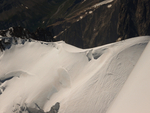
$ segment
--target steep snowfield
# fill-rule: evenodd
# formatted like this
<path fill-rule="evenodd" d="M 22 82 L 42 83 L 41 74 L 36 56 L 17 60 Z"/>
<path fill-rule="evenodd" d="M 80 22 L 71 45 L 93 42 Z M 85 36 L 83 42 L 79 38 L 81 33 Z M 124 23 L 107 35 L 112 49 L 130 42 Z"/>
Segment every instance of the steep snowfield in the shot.
<path fill-rule="evenodd" d="M 48 43 L 44 42 L 18 40 L 14 41 L 14 39 L 5 38 L 1 39 L 8 44 L 4 44 L 7 48 L 2 52 L 0 52 L 0 79 L 1 83 L 0 88 L 0 113 L 10 113 L 14 112 L 17 113 L 20 109 L 21 106 L 26 106 L 32 108 L 38 109 L 36 105 L 37 105 L 46 112 L 50 110 L 51 106 L 53 106 L 56 102 L 60 103 L 59 113 L 105 113 L 112 104 L 117 105 L 112 101 L 116 98 L 118 94 L 122 95 L 120 89 L 123 93 L 125 86 L 130 87 L 130 82 L 134 81 L 134 78 L 130 79 L 131 81 L 126 83 L 127 78 L 135 74 L 131 73 L 138 60 L 146 46 L 148 42 L 150 37 L 137 37 L 131 39 L 98 47 L 89 49 L 82 49 L 71 46 L 62 41 L 58 42 L 52 42 Z M 124 83 L 128 84 L 123 87 Z M 138 68 L 139 71 L 142 68 Z M 133 84 L 133 88 L 135 87 Z M 129 90 L 125 90 L 126 92 Z"/>
<path fill-rule="evenodd" d="M 113 103 L 108 112 L 109 113 L 150 113 L 150 89 L 150 68 L 149 70 L 150 64 L 150 58 L 149 60 L 150 52 L 150 42 L 149 42 L 143 53 L 137 63 L 135 67 L 131 73 L 124 86 L 119 94 Z"/>

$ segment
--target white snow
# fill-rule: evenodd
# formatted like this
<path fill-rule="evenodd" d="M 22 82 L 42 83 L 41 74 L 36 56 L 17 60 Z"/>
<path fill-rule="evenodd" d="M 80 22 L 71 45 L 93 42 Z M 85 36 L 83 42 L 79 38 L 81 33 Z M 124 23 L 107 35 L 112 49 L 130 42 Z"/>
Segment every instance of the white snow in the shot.
<path fill-rule="evenodd" d="M 11 31 L 7 31 L 6 33 L 6 37 L 11 37 L 10 32 Z"/>
<path fill-rule="evenodd" d="M 150 64 L 150 58 L 149 60 L 150 52 L 149 54 L 150 48 L 150 41 L 149 43 L 142 54 L 135 67 L 132 71 L 129 77 L 121 91 L 114 102 L 111 107 L 107 113 L 150 113 L 150 78 L 150 68 L 149 70 Z"/>
<path fill-rule="evenodd" d="M 80 19 L 84 18 L 82 17 L 84 16 L 80 16 Z"/>
<path fill-rule="evenodd" d="M 45 111 L 49 111 L 52 105 L 59 101 L 60 105 L 59 113 L 104 113 L 109 109 L 108 113 L 121 113 L 136 113 L 136 105 L 140 112 L 148 113 L 150 106 L 150 96 L 148 89 L 150 85 L 149 76 L 148 77 L 149 72 L 148 68 L 150 63 L 149 56 L 149 49 L 150 43 L 146 48 L 146 46 L 149 41 L 150 37 L 147 36 L 143 37 L 138 37 L 102 46 L 94 48 L 86 49 L 82 49 L 69 45 L 62 41 L 56 42 L 42 42 L 34 41 L 30 42 L 26 41 L 24 44 L 23 40 L 18 40 L 18 43 L 12 44 L 13 40 L 11 41 L 7 39 L 7 44 L 9 41 L 11 45 L 9 49 L 6 48 L 3 52 L 0 52 L 0 92 L 3 94 L 0 94 L 0 113 L 11 113 L 15 109 L 19 109 L 18 106 L 25 106 L 33 108 L 36 108 L 36 104 Z M 136 94 L 136 96 L 133 99 L 133 94 Z M 138 62 L 138 60 L 141 55 L 142 54 L 142 56 Z M 144 49 L 145 50 L 143 54 L 142 53 Z"/>
<path fill-rule="evenodd" d="M 10 31 L 14 31 L 13 27 L 10 27 L 9 29 Z"/>
<path fill-rule="evenodd" d="M 113 2 L 115 0 L 105 0 L 101 2 L 94 5 L 93 7 L 95 7 L 95 8 L 100 6 L 106 4 Z"/>
<path fill-rule="evenodd" d="M 115 41 L 121 41 L 123 39 L 120 37 Z"/>
<path fill-rule="evenodd" d="M 94 11 L 89 11 L 89 14 L 92 14 L 93 12 Z"/>
<path fill-rule="evenodd" d="M 52 37 L 54 38 L 58 37 L 56 36 Z"/>
<path fill-rule="evenodd" d="M 112 4 L 110 4 L 106 7 L 109 8 L 113 7 L 112 6 Z"/>

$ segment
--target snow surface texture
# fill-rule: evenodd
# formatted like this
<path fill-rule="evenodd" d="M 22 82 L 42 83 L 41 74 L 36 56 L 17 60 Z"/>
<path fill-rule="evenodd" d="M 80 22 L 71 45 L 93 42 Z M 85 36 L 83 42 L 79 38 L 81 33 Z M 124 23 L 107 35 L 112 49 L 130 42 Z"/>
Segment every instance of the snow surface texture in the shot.
<path fill-rule="evenodd" d="M 149 70 L 150 64 L 150 58 L 149 60 L 150 52 L 150 42 L 149 42 L 142 55 L 138 61 L 135 67 L 131 73 L 128 79 L 123 87 L 121 91 L 110 108 L 108 112 L 109 113 L 150 113 L 150 89 L 149 91 L 150 85 L 150 68 Z"/>
<path fill-rule="evenodd" d="M 4 51 L 0 53 L 0 113 L 17 113 L 21 108 L 33 108 L 38 109 L 37 105 L 46 112 L 50 110 L 50 108 L 58 102 L 60 103 L 59 113 L 105 113 L 109 108 L 108 112 L 112 113 L 110 109 L 117 110 L 119 104 L 123 110 L 125 109 L 126 113 L 133 113 L 126 111 L 127 106 L 123 109 L 124 103 L 123 101 L 116 101 L 122 98 L 134 101 L 131 99 L 135 91 L 131 91 L 132 88 L 142 88 L 146 85 L 149 85 L 145 87 L 148 89 L 150 85 L 145 83 L 143 87 L 135 87 L 138 83 L 139 80 L 142 75 L 140 75 L 134 80 L 134 75 L 137 74 L 134 70 L 138 71 L 141 69 L 140 64 L 141 60 L 137 62 L 141 55 L 146 54 L 145 52 L 142 54 L 146 46 L 149 41 L 150 37 L 138 37 L 119 42 L 114 43 L 94 48 L 88 49 L 82 49 L 71 46 L 62 41 L 58 42 L 48 42 L 27 41 L 20 39 L 6 38 L 2 38 L 3 42 L 6 46 Z M 150 106 L 149 98 L 147 101 L 148 103 L 146 108 L 149 110 Z M 133 104 L 128 101 L 124 100 L 126 105 Z M 148 69 L 150 63 L 146 62 L 146 69 Z M 138 99 L 139 104 L 143 99 Z M 144 59 L 147 61 L 149 57 L 148 56 Z M 149 97 L 149 93 L 145 96 Z M 146 92 L 143 88 L 143 93 Z M 147 47 L 145 51 L 148 52 Z M 142 67 L 145 65 L 141 63 Z M 131 83 L 132 87 L 129 89 Z M 140 91 L 136 89 L 137 93 Z M 128 97 L 128 91 L 130 92 Z M 134 107 L 133 109 L 138 109 Z M 127 79 L 129 75 L 129 79 Z M 123 86 L 125 82 L 125 86 Z"/>

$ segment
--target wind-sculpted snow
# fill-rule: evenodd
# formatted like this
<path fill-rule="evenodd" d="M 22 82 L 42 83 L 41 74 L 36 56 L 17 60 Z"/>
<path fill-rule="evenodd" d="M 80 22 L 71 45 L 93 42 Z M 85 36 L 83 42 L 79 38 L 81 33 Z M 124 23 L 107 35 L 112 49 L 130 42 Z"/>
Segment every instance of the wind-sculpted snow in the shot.
<path fill-rule="evenodd" d="M 147 44 L 149 40 L 149 37 L 139 37 L 131 39 L 98 47 L 89 49 L 82 49 L 71 46 L 62 41 L 58 42 L 40 42 L 32 40 L 22 43 L 22 39 L 17 40 L 15 41 L 21 43 L 12 43 L 14 39 L 9 43 L 10 47 L 5 49 L 0 52 L 0 110 L 2 113 L 6 112 L 7 113 L 18 112 L 18 109 L 30 110 L 42 112 L 46 112 L 50 111 L 51 107 L 57 103 L 59 103 L 59 113 L 105 113 L 108 109 L 112 103 L 116 96 L 120 91 L 137 62 Z"/>
<path fill-rule="evenodd" d="M 130 74 L 125 84 L 121 90 L 113 103 L 110 107 L 107 113 L 149 113 L 150 111 L 150 89 L 149 91 L 150 85 L 150 72 L 149 68 L 150 64 L 149 56 L 150 46 L 150 42 L 149 42 L 141 56 L 134 68 Z"/>

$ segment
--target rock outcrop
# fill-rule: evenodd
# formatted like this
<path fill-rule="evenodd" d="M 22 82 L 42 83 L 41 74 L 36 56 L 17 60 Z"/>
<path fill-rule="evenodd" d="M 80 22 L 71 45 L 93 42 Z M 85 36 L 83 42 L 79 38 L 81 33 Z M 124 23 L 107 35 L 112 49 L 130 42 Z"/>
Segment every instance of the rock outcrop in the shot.
<path fill-rule="evenodd" d="M 119 6 L 120 4 L 120 10 L 118 20 L 118 25 L 117 30 L 118 28 L 117 32 L 119 37 L 123 39 L 131 38 L 132 37 L 139 36 L 150 35 L 150 18 L 149 20 L 150 16 L 150 0 L 120 0 Z"/>
<path fill-rule="evenodd" d="M 53 106 L 52 106 L 50 111 L 46 113 L 58 113 L 60 107 L 60 103 L 58 102 Z"/>
<path fill-rule="evenodd" d="M 60 25 L 59 23 L 53 24 L 53 27 L 55 35 L 57 36 L 56 39 L 60 40 L 64 40 L 68 43 L 82 48 L 87 48 L 101 45 L 113 42 L 115 42 L 118 37 L 117 32 L 117 26 L 119 10 L 119 4 L 117 0 L 114 0 L 114 1 L 97 7 L 93 7 L 82 12 L 78 15 L 75 15 L 74 18 L 69 18 L 65 21 L 63 21 Z"/>
<path fill-rule="evenodd" d="M 18 26 L 16 27 L 11 27 L 8 29 L 4 30 L 0 30 L 0 35 L 4 37 L 16 37 L 29 39 L 30 38 L 42 41 L 48 41 L 46 42 L 53 41 L 53 36 L 52 31 L 50 27 L 44 28 L 40 28 L 39 26 L 35 32 L 31 32 L 25 28 L 21 27 L 22 26 Z"/>
<path fill-rule="evenodd" d="M 40 12 L 41 20 L 39 16 L 35 15 L 27 19 L 31 20 L 35 19 L 37 16 L 37 20 L 33 22 L 29 21 L 24 24 L 24 21 L 20 21 L 25 27 L 30 28 L 40 27 L 36 31 L 32 33 L 28 32 L 29 36 L 34 39 L 38 40 L 47 41 L 52 41 L 54 35 L 55 40 L 60 41 L 58 40 L 63 40 L 68 43 L 75 46 L 82 48 L 88 48 L 102 45 L 129 38 L 133 37 L 138 36 L 150 35 L 150 0 L 99 0 L 92 0 L 94 1 L 89 0 L 83 1 L 85 0 L 70 0 L 56 1 L 50 0 L 52 1 L 38 1 L 42 4 L 38 7 L 43 7 L 46 2 L 48 4 L 44 7 L 50 6 L 54 8 L 50 14 L 48 8 L 43 10 L 48 13 L 41 16 Z M 31 16 L 27 9 L 26 10 L 22 9 L 23 12 L 19 12 L 18 15 L 29 15 Z M 32 4 L 29 8 L 32 13 L 38 10 L 32 6 L 37 6 L 37 4 Z M 18 21 L 19 17 L 12 21 L 11 20 L 12 25 L 19 25 L 12 23 Z M 4 22 L 3 18 L 0 22 L 2 28 Z M 13 7 L 7 9 L 8 12 L 13 10 Z M 0 32 L 0 35 L 6 34 L 4 30 L 3 32 Z M 1 4 L 2 6 L 6 4 L 5 0 Z M 20 36 L 20 34 L 12 35 L 15 36 Z M 25 16 L 21 16 L 22 19 Z M 11 1 L 9 0 L 8 4 Z M 14 16 L 11 17 L 14 19 Z M 21 35 L 27 34 L 25 33 Z"/>
<path fill-rule="evenodd" d="M 24 104 L 22 105 L 18 104 L 14 105 L 13 108 L 13 113 L 58 113 L 60 105 L 60 104 L 58 101 L 56 104 L 51 107 L 50 111 L 46 112 L 43 111 L 45 110 L 43 110 L 36 104 L 35 103 L 36 107 L 37 108 L 31 108 L 26 106 L 28 105 Z"/>

